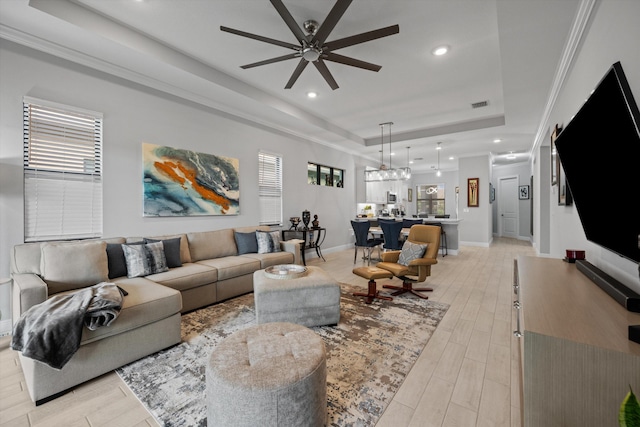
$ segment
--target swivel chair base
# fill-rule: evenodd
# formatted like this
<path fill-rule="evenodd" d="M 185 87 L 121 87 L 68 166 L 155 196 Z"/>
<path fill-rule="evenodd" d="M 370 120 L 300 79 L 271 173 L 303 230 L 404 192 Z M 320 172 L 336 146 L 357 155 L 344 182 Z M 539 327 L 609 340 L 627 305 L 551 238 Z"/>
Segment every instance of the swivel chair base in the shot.
<path fill-rule="evenodd" d="M 434 290 L 428 287 L 422 288 L 413 288 L 413 283 L 416 281 L 403 277 L 398 277 L 403 280 L 403 286 L 383 285 L 383 288 L 395 289 L 396 291 L 391 293 L 392 297 L 406 293 L 411 293 L 423 299 L 428 299 L 428 297 L 418 292 L 429 292 Z"/>

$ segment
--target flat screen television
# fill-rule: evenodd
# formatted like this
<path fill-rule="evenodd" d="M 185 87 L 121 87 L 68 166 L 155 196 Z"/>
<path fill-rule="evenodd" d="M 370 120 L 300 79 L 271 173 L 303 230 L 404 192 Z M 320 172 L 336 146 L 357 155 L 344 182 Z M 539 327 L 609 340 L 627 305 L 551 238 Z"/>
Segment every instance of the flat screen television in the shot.
<path fill-rule="evenodd" d="M 640 262 L 640 113 L 620 62 L 616 62 L 607 72 L 584 104 L 555 140 L 556 150 L 585 233 L 588 240 L 636 263 Z"/>

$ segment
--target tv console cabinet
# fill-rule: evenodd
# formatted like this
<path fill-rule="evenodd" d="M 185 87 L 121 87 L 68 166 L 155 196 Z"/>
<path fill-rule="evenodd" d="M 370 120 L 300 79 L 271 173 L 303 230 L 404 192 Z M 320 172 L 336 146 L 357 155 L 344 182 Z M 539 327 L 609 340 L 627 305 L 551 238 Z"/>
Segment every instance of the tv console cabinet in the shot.
<path fill-rule="evenodd" d="M 640 395 L 640 344 L 628 340 L 628 325 L 640 325 L 640 314 L 628 311 L 577 269 L 575 265 L 558 259 L 519 256 L 514 262 L 514 303 L 516 326 L 514 334 L 520 337 L 520 369 L 522 393 L 522 420 L 525 427 L 542 426 L 546 427 L 561 426 L 618 426 L 617 416 L 620 405 L 631 385 L 636 395 Z"/>

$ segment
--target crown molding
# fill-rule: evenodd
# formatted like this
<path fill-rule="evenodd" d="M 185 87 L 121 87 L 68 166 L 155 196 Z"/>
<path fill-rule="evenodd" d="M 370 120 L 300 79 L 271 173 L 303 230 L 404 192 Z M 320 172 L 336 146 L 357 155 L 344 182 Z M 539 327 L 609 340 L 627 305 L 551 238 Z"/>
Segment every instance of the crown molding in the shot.
<path fill-rule="evenodd" d="M 543 112 L 542 119 L 536 133 L 534 141 L 530 153 L 532 159 L 536 151 L 542 144 L 550 125 L 549 120 L 559 94 L 565 83 L 570 68 L 573 63 L 579 47 L 583 39 L 595 6 L 598 0 L 581 0 L 576 16 L 568 36 L 567 41 L 557 68 L 551 89 Z"/>

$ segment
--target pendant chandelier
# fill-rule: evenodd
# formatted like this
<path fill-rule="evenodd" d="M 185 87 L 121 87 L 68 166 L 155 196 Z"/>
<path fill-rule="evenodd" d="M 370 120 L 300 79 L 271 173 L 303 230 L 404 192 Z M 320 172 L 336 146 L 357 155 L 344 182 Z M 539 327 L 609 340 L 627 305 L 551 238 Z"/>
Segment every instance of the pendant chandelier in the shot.
<path fill-rule="evenodd" d="M 391 126 L 393 122 L 380 123 L 381 135 L 381 163 L 379 169 L 365 170 L 365 182 L 386 181 L 396 181 L 407 180 L 411 178 L 411 171 L 409 167 L 399 168 L 393 169 L 391 165 Z M 389 131 L 389 167 L 384 162 L 384 127 L 388 125 Z"/>

